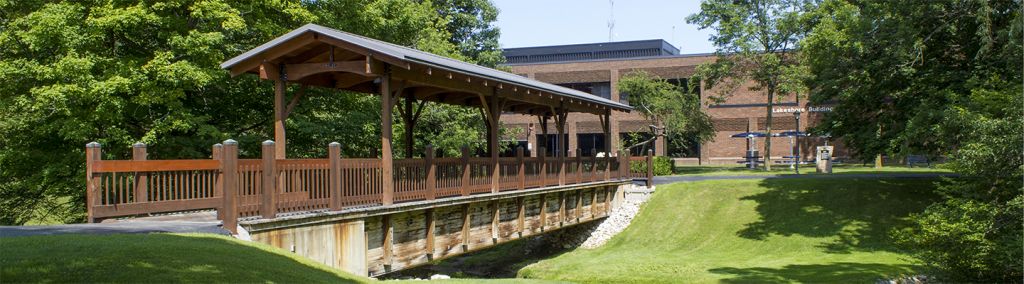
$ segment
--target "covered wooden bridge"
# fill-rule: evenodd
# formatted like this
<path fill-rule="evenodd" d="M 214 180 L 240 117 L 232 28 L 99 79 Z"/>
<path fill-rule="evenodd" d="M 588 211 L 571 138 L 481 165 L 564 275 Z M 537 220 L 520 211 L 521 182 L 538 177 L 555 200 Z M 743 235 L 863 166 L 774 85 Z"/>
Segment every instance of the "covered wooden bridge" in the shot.
<path fill-rule="evenodd" d="M 87 147 L 88 208 L 90 222 L 106 218 L 216 208 L 225 229 L 314 258 L 328 264 L 357 273 L 375 275 L 554 228 L 603 218 L 610 209 L 619 188 L 635 178 L 650 178 L 650 156 L 631 158 L 621 153 L 597 157 L 563 156 L 559 150 L 555 157 L 524 157 L 521 147 L 515 157 L 499 157 L 499 117 L 504 113 L 536 115 L 543 125 L 553 118 L 559 138 L 563 135 L 566 115 L 572 111 L 600 115 L 606 139 L 610 139 L 608 122 L 611 111 L 630 111 L 628 106 L 582 92 L 360 36 L 310 24 L 290 32 L 221 64 L 233 75 L 250 73 L 274 82 L 274 139 L 264 142 L 262 159 L 238 159 L 238 144 L 231 140 L 213 146 L 211 159 L 187 160 L 147 160 L 145 145 L 136 144 L 133 160 L 102 160 L 100 144 L 90 143 Z M 340 158 L 340 143 L 330 143 L 326 159 L 288 159 L 285 120 L 303 97 L 303 91 L 288 95 L 288 84 L 379 94 L 381 101 L 381 149 L 379 158 Z M 481 108 L 487 127 L 487 157 L 474 157 L 464 148 L 461 157 L 438 158 L 430 145 L 422 158 L 394 159 L 392 148 L 392 110 L 396 108 L 411 133 L 425 102 Z M 412 153 L 412 140 L 405 140 L 406 153 Z"/>

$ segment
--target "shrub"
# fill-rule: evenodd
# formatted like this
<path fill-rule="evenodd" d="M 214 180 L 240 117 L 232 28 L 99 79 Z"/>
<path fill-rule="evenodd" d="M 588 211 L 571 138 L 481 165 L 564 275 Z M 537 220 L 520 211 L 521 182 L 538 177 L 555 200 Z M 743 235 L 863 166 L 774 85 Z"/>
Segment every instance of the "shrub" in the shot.
<path fill-rule="evenodd" d="M 653 174 L 656 176 L 660 176 L 669 175 L 673 174 L 673 164 L 671 158 L 662 156 L 656 156 L 653 160 L 654 167 L 653 170 Z M 631 171 L 636 172 L 646 172 L 647 168 L 646 163 L 642 162 L 635 162 L 631 164 Z"/>

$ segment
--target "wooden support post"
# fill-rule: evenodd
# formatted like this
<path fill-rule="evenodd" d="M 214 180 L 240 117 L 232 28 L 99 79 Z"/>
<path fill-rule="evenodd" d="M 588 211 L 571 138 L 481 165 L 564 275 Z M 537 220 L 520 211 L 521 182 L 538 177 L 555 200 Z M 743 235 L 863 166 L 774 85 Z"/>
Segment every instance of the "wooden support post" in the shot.
<path fill-rule="evenodd" d="M 518 215 L 517 218 L 517 225 L 518 237 L 522 239 L 525 229 L 525 198 L 521 196 L 517 198 Z"/>
<path fill-rule="evenodd" d="M 214 189 L 213 196 L 223 198 L 224 180 L 221 172 L 218 172 L 219 177 L 215 177 Z M 211 153 L 211 159 L 221 161 L 221 165 L 223 166 L 223 146 L 220 142 L 212 146 Z M 223 208 L 217 209 L 217 220 L 224 220 L 224 212 Z"/>
<path fill-rule="evenodd" d="M 647 168 L 646 178 L 647 176 L 646 187 L 651 188 L 653 184 L 653 149 L 648 149 L 646 160 Z"/>
<path fill-rule="evenodd" d="M 436 242 L 435 238 L 436 232 L 436 222 L 435 209 L 431 208 L 426 210 L 426 237 L 425 235 L 426 242 L 426 254 L 429 260 L 433 260 L 434 256 Z"/>
<path fill-rule="evenodd" d="M 540 220 L 540 228 L 541 232 L 543 232 L 546 226 L 547 222 L 547 205 L 546 194 L 542 193 L 541 195 L 540 193 L 540 210 L 539 214 Z"/>
<path fill-rule="evenodd" d="M 498 242 L 500 226 L 500 200 L 495 200 L 491 202 L 493 207 L 492 209 L 491 232 L 492 243 L 497 244 Z"/>
<path fill-rule="evenodd" d="M 545 114 L 538 117 L 539 124 L 541 132 L 541 139 L 537 140 L 538 148 L 537 157 L 543 157 L 546 153 L 545 149 L 548 148 L 547 142 L 548 138 L 548 129 L 547 127 L 548 115 Z"/>
<path fill-rule="evenodd" d="M 581 151 L 578 147 L 575 151 L 576 156 L 575 158 L 576 170 L 575 175 L 576 183 L 582 183 L 583 181 L 582 177 L 583 167 L 581 155 L 582 153 Z"/>
<path fill-rule="evenodd" d="M 463 172 L 462 171 L 461 190 L 463 196 L 469 196 L 470 194 L 469 187 L 470 189 L 470 181 L 471 167 L 469 163 L 470 152 L 468 146 L 462 146 L 461 149 L 462 155 L 461 159 Z"/>
<path fill-rule="evenodd" d="M 582 209 L 583 195 L 582 197 L 583 191 L 581 190 L 576 190 L 575 192 L 575 196 L 576 204 L 574 210 L 575 215 L 576 223 L 579 223 L 580 221 Z"/>
<path fill-rule="evenodd" d="M 462 213 L 462 222 L 463 220 L 462 229 L 462 243 L 463 253 L 469 250 L 470 239 L 471 213 L 470 211 L 471 207 L 471 202 L 464 205 Z"/>
<path fill-rule="evenodd" d="M 597 216 L 597 212 L 596 208 L 597 202 L 597 196 L 598 190 L 594 189 L 596 190 L 591 190 L 591 198 L 590 207 L 591 215 L 591 219 L 595 219 Z"/>
<path fill-rule="evenodd" d="M 391 218 L 391 215 L 383 215 L 381 220 L 382 224 L 383 242 L 382 246 L 383 254 L 383 265 L 385 265 L 385 271 L 390 271 L 393 263 L 394 255 L 394 230 Z"/>
<path fill-rule="evenodd" d="M 271 219 L 276 217 L 276 211 L 277 207 L 276 200 L 277 195 L 280 191 L 277 181 L 276 157 L 275 153 L 276 149 L 274 141 L 267 140 L 262 143 L 262 187 L 260 211 L 261 216 L 266 219 Z"/>
<path fill-rule="evenodd" d="M 547 169 L 546 154 L 546 150 L 543 146 L 538 148 L 539 154 L 540 167 L 539 171 L 540 187 L 547 187 Z"/>
<path fill-rule="evenodd" d="M 94 172 L 95 162 L 102 159 L 102 150 L 101 145 L 97 142 L 91 142 L 86 145 L 86 156 L 87 168 L 86 172 L 87 186 L 87 202 L 86 202 L 88 222 L 91 223 L 95 223 L 96 219 L 93 212 L 93 207 L 99 205 L 101 179 L 101 175 Z"/>
<path fill-rule="evenodd" d="M 499 128 L 501 111 L 503 102 L 498 96 L 496 87 L 492 87 L 490 99 L 486 99 L 483 94 L 478 94 L 487 128 L 487 141 L 488 153 L 491 158 L 489 164 L 491 180 L 491 193 L 497 193 L 500 189 L 499 141 L 500 128 Z"/>
<path fill-rule="evenodd" d="M 558 220 L 559 228 L 563 226 L 566 219 L 566 201 L 565 192 L 563 192 L 565 191 L 559 192 L 559 207 Z"/>
<path fill-rule="evenodd" d="M 524 149 L 521 146 L 516 148 L 516 155 L 518 168 L 517 169 L 518 180 L 519 182 L 518 189 L 521 190 L 525 189 L 525 184 L 526 180 L 525 175 Z"/>
<path fill-rule="evenodd" d="M 629 165 L 629 160 L 628 156 L 625 151 L 620 150 L 618 151 L 619 173 L 619 179 L 629 179 L 629 170 L 630 172 Z"/>
<path fill-rule="evenodd" d="M 425 184 L 426 190 L 427 200 L 434 200 L 436 197 L 436 164 L 434 163 L 434 159 L 436 154 L 433 145 L 427 145 L 425 151 L 424 162 L 425 160 L 426 176 Z"/>
<path fill-rule="evenodd" d="M 287 102 L 285 102 L 285 98 L 287 87 L 286 74 L 281 72 L 278 78 L 274 78 L 275 87 L 274 106 L 274 130 L 275 135 L 274 140 L 276 141 L 275 158 L 280 159 L 286 159 L 286 146 L 287 142 L 286 137 L 286 124 L 287 114 L 286 112 Z M 281 67 L 273 64 L 269 64 L 271 68 L 276 68 L 281 71 Z"/>
<path fill-rule="evenodd" d="M 610 118 L 611 114 L 611 110 L 608 108 L 602 116 L 604 118 L 601 120 L 604 139 L 604 146 L 602 150 L 605 154 L 604 160 L 606 161 L 606 167 L 605 180 L 609 180 L 611 176 L 611 166 L 614 160 L 611 157 L 612 152 L 611 141 L 612 141 L 610 127 L 611 123 Z"/>
<path fill-rule="evenodd" d="M 229 231 L 233 234 L 237 234 L 237 230 L 238 208 L 237 204 L 238 188 L 238 146 L 236 141 L 230 139 L 223 142 L 220 160 L 221 160 L 220 179 L 222 186 L 222 199 L 223 203 L 218 211 L 222 219 L 223 228 Z"/>
<path fill-rule="evenodd" d="M 391 76 L 389 71 L 386 71 L 380 78 L 381 114 L 381 167 L 382 204 L 386 206 L 393 204 L 394 198 L 393 160 L 392 139 L 393 134 L 392 127 L 392 109 L 394 105 L 394 98 L 391 92 Z"/>
<path fill-rule="evenodd" d="M 598 176 L 600 162 L 601 162 L 599 158 L 595 155 L 592 157 L 588 157 L 592 160 L 591 175 L 590 173 L 591 181 L 593 181 L 598 180 L 597 176 Z M 596 148 L 592 148 L 592 153 L 596 153 L 597 149 Z"/>
<path fill-rule="evenodd" d="M 149 172 L 136 172 L 134 177 L 135 181 L 134 186 L 134 203 L 144 203 L 148 202 L 148 180 Z M 140 161 L 147 160 L 147 149 L 144 143 L 134 143 L 132 151 L 133 160 Z"/>
<path fill-rule="evenodd" d="M 565 155 L 562 148 L 563 144 L 559 139 L 558 151 L 557 155 L 558 173 L 558 185 L 565 185 L 565 166 L 566 162 Z M 559 130 L 559 137 L 563 136 L 562 135 L 561 127 Z"/>
<path fill-rule="evenodd" d="M 555 112 L 556 117 L 557 139 L 556 138 L 557 144 L 555 149 L 557 149 L 556 157 L 558 158 L 558 185 L 565 185 L 565 157 L 566 153 L 564 137 L 565 133 L 565 128 L 567 113 L 563 108 L 558 108 Z"/>
<path fill-rule="evenodd" d="M 331 142 L 329 145 L 328 157 L 329 161 L 329 183 L 330 209 L 333 211 L 338 211 L 342 209 L 342 195 L 341 186 L 340 147 L 340 143 L 336 142 Z"/>
<path fill-rule="evenodd" d="M 611 209 L 610 207 L 612 203 L 612 198 L 616 191 L 615 189 L 608 187 L 604 188 L 605 194 L 605 198 L 604 213 L 606 217 L 609 213 Z"/>

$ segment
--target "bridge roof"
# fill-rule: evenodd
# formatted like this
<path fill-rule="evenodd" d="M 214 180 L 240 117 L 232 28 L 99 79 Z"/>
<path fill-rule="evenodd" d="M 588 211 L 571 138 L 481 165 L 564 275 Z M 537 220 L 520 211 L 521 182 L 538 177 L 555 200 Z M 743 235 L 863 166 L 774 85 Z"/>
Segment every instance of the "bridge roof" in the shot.
<path fill-rule="evenodd" d="M 402 46 L 313 24 L 308 24 L 222 63 L 220 67 L 230 70 L 233 76 L 245 73 L 255 73 L 268 80 L 278 75 L 293 83 L 373 93 L 380 75 L 388 72 L 397 87 L 418 99 L 459 105 L 480 106 L 485 103 L 485 97 L 497 97 L 509 102 L 503 105 L 502 111 L 526 114 L 543 114 L 553 112 L 556 107 L 571 112 L 583 112 L 601 114 L 614 110 L 627 112 L 633 109 L 629 106 L 584 92 L 538 81 L 506 72 L 469 63 Z"/>

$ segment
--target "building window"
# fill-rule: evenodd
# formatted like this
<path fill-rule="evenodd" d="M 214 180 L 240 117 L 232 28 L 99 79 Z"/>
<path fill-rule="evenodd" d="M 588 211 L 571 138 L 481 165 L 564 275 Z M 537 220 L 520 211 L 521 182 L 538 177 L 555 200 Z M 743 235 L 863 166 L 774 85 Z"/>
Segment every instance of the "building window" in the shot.
<path fill-rule="evenodd" d="M 584 83 L 573 83 L 559 84 L 557 85 L 569 88 L 584 92 L 607 99 L 611 99 L 611 91 L 610 82 L 588 82 Z"/>
<path fill-rule="evenodd" d="M 553 146 L 557 144 L 555 139 L 559 136 L 556 134 L 548 134 L 546 138 L 542 135 L 538 134 L 536 138 L 538 142 L 542 141 L 546 141 L 546 143 L 537 145 L 539 147 L 544 144 L 545 148 L 545 152 L 544 152 L 546 156 L 555 156 L 556 150 Z M 563 155 L 568 155 L 568 134 L 563 134 L 561 140 L 562 144 L 561 151 Z"/>
<path fill-rule="evenodd" d="M 699 86 L 696 86 L 693 91 L 689 89 L 689 78 L 674 78 L 665 80 L 672 84 L 673 84 L 681 88 L 687 93 L 694 93 L 699 96 L 701 93 Z"/>
<path fill-rule="evenodd" d="M 605 137 L 603 133 L 589 133 L 585 134 L 577 134 L 577 144 L 580 151 L 580 157 L 587 157 L 596 156 L 598 152 L 603 152 L 605 148 L 604 137 Z"/>

